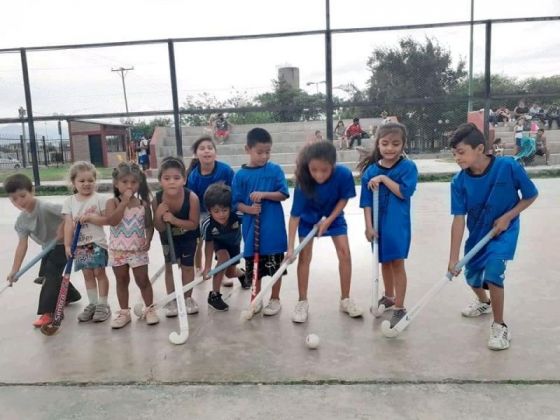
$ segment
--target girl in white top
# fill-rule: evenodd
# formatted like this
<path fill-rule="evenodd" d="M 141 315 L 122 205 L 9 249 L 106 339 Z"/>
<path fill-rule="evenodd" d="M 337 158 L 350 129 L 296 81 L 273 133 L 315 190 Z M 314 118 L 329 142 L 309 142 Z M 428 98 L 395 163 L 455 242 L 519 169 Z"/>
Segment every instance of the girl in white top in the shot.
<path fill-rule="evenodd" d="M 105 219 L 104 215 L 107 199 L 96 192 L 96 182 L 97 172 L 95 166 L 88 162 L 80 161 L 73 164 L 69 171 L 69 177 L 75 193 L 64 202 L 62 212 L 65 218 L 64 235 L 64 242 L 67 255 L 70 256 L 71 252 L 70 247 L 76 223 L 80 222 L 82 226 L 75 254 L 74 265 L 76 271 L 81 270 L 84 276 L 89 303 L 78 316 L 78 321 L 85 322 L 92 320 L 96 322 L 102 322 L 110 318 L 111 312 L 108 301 L 109 282 L 105 270 L 108 261 L 107 242 L 103 226 Z"/>

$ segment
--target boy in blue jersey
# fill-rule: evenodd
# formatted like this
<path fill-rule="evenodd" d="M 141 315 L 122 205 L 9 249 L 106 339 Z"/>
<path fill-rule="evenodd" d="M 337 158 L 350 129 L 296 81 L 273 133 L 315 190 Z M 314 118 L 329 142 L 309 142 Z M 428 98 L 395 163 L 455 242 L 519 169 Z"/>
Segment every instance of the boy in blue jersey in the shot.
<path fill-rule="evenodd" d="M 466 123 L 459 126 L 450 139 L 450 144 L 456 161 L 462 170 L 451 181 L 451 212 L 454 216 L 451 231 L 449 270 L 455 275 L 460 274 L 454 267 L 458 261 L 465 224 L 465 215 L 469 236 L 465 245 L 465 254 L 493 228 L 497 235 L 465 266 L 465 278 L 478 299 L 461 312 L 464 317 L 475 317 L 492 312 L 494 317 L 488 347 L 493 350 L 505 350 L 510 346 L 511 333 L 503 318 L 504 298 L 504 284 L 506 261 L 513 259 L 520 227 L 519 214 L 533 203 L 537 197 L 538 191 L 521 166 L 510 157 L 496 157 L 485 154 L 485 138 L 479 129 L 472 123 Z M 489 298 L 485 289 L 489 289 L 490 294 Z"/>
<path fill-rule="evenodd" d="M 201 224 L 202 237 L 205 242 L 205 265 L 202 276 L 206 277 L 211 268 L 212 256 L 215 251 L 218 266 L 240 253 L 241 232 L 241 223 L 236 213 L 231 211 L 231 203 L 232 197 L 231 188 L 223 183 L 215 183 L 208 187 L 204 195 L 205 206 L 209 210 L 209 214 Z M 208 304 L 218 311 L 228 311 L 228 306 L 222 299 L 220 289 L 224 275 L 224 271 L 215 274 L 213 278 L 213 286 L 208 298 Z M 244 290 L 250 288 L 251 283 L 243 273 L 238 273 L 235 264 L 225 269 L 225 275 L 229 277 L 238 277 Z"/>
<path fill-rule="evenodd" d="M 232 207 L 243 213 L 242 231 L 244 243 L 244 256 L 246 263 L 246 275 L 249 280 L 253 277 L 253 261 L 254 225 L 255 215 L 260 214 L 260 238 L 259 267 L 257 287 L 257 293 L 260 289 L 260 279 L 264 276 L 272 276 L 280 267 L 287 249 L 287 239 L 284 214 L 281 202 L 289 197 L 289 191 L 284 172 L 279 165 L 269 162 L 272 145 L 272 140 L 270 134 L 262 128 L 254 128 L 248 132 L 245 149 L 250 161 L 235 174 L 232 185 L 233 194 Z M 279 298 L 281 279 L 273 287 L 270 301 L 262 313 L 269 316 L 277 314 L 281 307 Z M 256 309 L 255 314 L 261 310 L 260 304 Z"/>

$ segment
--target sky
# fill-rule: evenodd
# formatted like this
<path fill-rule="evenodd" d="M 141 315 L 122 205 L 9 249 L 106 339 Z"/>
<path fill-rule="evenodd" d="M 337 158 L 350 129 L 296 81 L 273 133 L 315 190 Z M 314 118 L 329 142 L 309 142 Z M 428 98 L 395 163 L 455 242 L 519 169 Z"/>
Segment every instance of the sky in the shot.
<path fill-rule="evenodd" d="M 190 0 L 130 0 L 83 2 L 72 0 L 21 0 L 2 3 L 3 22 L 0 26 L 0 48 L 188 37 L 285 32 L 324 29 L 324 0 L 285 0 L 279 1 L 247 0 L 202 2 Z M 34 109 L 36 115 L 120 112 L 125 110 L 121 79 L 111 68 L 134 67 L 125 77 L 130 111 L 144 111 L 172 108 L 171 92 L 166 44 L 143 46 L 36 52 L 28 52 L 28 58 Z M 306 84 L 324 81 L 324 36 L 308 36 L 242 41 L 179 43 L 175 45 L 179 100 L 206 92 L 219 98 L 226 98 L 236 91 L 251 96 L 270 90 L 278 68 L 286 65 L 300 67 L 300 87 L 311 93 L 324 90 L 324 84 Z M 547 76 L 560 73 L 560 39 L 557 35 L 560 21 L 494 25 L 492 71 L 521 78 Z M 410 36 L 419 41 L 431 36 L 451 52 L 456 64 L 459 59 L 468 60 L 469 26 L 409 31 L 392 31 L 333 35 L 333 87 L 351 83 L 364 88 L 368 75 L 366 60 L 375 48 L 396 46 L 399 39 Z M 331 0 L 331 28 L 384 26 L 470 20 L 470 0 L 395 0 L 388 2 L 369 0 Z M 474 20 L 560 15 L 560 0 L 536 0 L 531 3 L 520 0 L 474 0 Z M 0 117 L 16 117 L 19 106 L 25 105 L 19 53 L 0 53 Z M 474 73 L 482 72 L 484 64 L 484 26 L 474 27 Z M 343 96 L 342 91 L 335 89 L 334 93 Z"/>

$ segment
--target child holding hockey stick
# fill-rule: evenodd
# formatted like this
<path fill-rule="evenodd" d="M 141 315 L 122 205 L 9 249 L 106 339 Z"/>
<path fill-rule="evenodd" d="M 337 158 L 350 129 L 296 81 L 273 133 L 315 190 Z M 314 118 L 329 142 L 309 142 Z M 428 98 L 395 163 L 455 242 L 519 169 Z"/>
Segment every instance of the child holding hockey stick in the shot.
<path fill-rule="evenodd" d="M 14 277 L 20 268 L 27 252 L 29 236 L 42 247 L 54 239 L 58 239 L 58 244 L 42 259 L 43 273 L 45 280 L 42 286 L 39 298 L 39 303 L 37 311 L 39 318 L 33 322 L 33 326 L 38 328 L 52 322 L 54 312 L 60 288 L 62 274 L 67 260 L 63 243 L 64 221 L 61 211 L 62 206 L 43 201 L 35 197 L 31 180 L 25 174 L 16 174 L 8 177 L 4 182 L 4 187 L 13 205 L 21 211 L 15 222 L 15 229 L 19 238 L 11 271 L 7 278 L 9 282 L 14 281 Z M 81 295 L 70 282 L 66 303 L 76 302 L 81 299 Z"/>
<path fill-rule="evenodd" d="M 202 136 L 195 141 L 191 148 L 194 156 L 187 170 L 187 187 L 198 196 L 200 205 L 200 237 L 197 246 L 197 251 L 195 257 L 195 270 L 202 268 L 202 245 L 203 241 L 202 232 L 202 224 L 207 218 L 209 211 L 204 202 L 204 195 L 208 187 L 215 183 L 223 183 L 231 188 L 234 173 L 233 169 L 226 163 L 216 160 L 217 152 L 215 143 L 210 136 Z M 228 287 L 233 286 L 233 280 L 228 277 L 223 277 L 222 285 Z M 238 270 L 233 277 L 238 277 L 243 276 L 243 272 Z M 228 274 L 234 274 L 231 270 Z"/>
<path fill-rule="evenodd" d="M 295 246 L 296 231 L 301 241 L 312 229 L 314 225 L 319 223 L 317 236 L 331 236 L 338 257 L 341 293 L 340 310 L 346 313 L 351 317 L 360 317 L 364 311 L 349 297 L 351 281 L 351 259 L 349 243 L 347 233 L 347 226 L 343 211 L 349 199 L 356 196 L 354 181 L 351 171 L 347 168 L 336 164 L 336 148 L 332 143 L 323 141 L 311 144 L 305 147 L 299 154 L 296 166 L 296 185 L 289 223 L 288 234 L 288 250 L 286 258 L 292 258 Z M 295 307 L 292 317 L 292 321 L 298 323 L 307 322 L 309 306 L 307 296 L 309 277 L 309 269 L 312 257 L 313 239 L 299 254 L 297 271 L 298 277 L 299 300 Z M 327 218 L 320 222 L 323 217 Z"/>
<path fill-rule="evenodd" d="M 135 281 L 139 288 L 146 307 L 143 317 L 148 325 L 153 325 L 159 322 L 157 314 L 151 306 L 153 302 L 153 292 L 148 273 L 149 258 L 148 253 L 154 230 L 153 226 L 149 188 L 144 174 L 138 164 L 131 162 L 121 162 L 114 170 L 112 176 L 113 180 L 114 198 L 107 201 L 105 216 L 110 227 L 109 244 L 109 265 L 113 267 L 116 280 L 117 297 L 121 308 L 111 323 L 112 329 L 118 329 L 123 327 L 131 321 L 129 302 L 129 295 L 130 269 L 132 269 Z"/>
<path fill-rule="evenodd" d="M 408 256 L 411 240 L 411 218 L 410 211 L 411 197 L 416 189 L 418 173 L 415 163 L 404 156 L 407 134 L 405 126 L 399 123 L 390 122 L 378 128 L 373 153 L 359 163 L 358 167 L 362 174 L 360 204 L 364 211 L 366 228 L 365 235 L 369 242 L 377 235 L 379 246 L 379 261 L 381 265 L 383 281 L 385 288 L 384 296 L 378 302 L 377 314 L 389 308 L 394 310 L 390 323 L 391 329 L 407 313 L 404 305 L 407 283 L 407 277 L 405 269 L 405 260 Z M 379 190 L 379 232 L 374 232 L 372 213 L 372 190 Z"/>
<path fill-rule="evenodd" d="M 464 317 L 476 317 L 493 311 L 493 321 L 488 346 L 491 350 L 503 350 L 510 347 L 511 333 L 503 318 L 504 304 L 504 284 L 506 261 L 513 259 L 516 247 L 520 227 L 519 214 L 536 200 L 538 191 L 521 165 L 509 157 L 497 157 L 485 154 L 485 139 L 483 134 L 473 123 L 466 123 L 459 126 L 450 139 L 450 145 L 455 159 L 461 170 L 451 181 L 451 212 L 454 216 L 451 231 L 449 271 L 456 275 L 460 274 L 454 267 L 458 260 L 465 226 L 465 217 L 469 236 L 465 245 L 465 254 L 489 231 L 493 229 L 497 236 L 473 258 L 465 267 L 465 279 L 476 296 L 476 300 L 461 312 Z M 489 297 L 485 289 L 490 291 Z"/>
<path fill-rule="evenodd" d="M 82 271 L 84 277 L 89 303 L 78 316 L 79 322 L 102 322 L 110 318 L 111 312 L 108 302 L 109 282 L 105 270 L 108 260 L 107 242 L 103 226 L 105 219 L 106 198 L 96 192 L 96 182 L 97 172 L 95 166 L 89 162 L 83 161 L 77 161 L 69 168 L 69 178 L 73 187 L 74 194 L 65 201 L 62 208 L 62 214 L 65 215 L 64 242 L 67 256 L 71 256 L 71 245 L 75 224 L 79 221 L 82 225 L 74 259 L 74 271 Z"/>
<path fill-rule="evenodd" d="M 289 197 L 289 191 L 285 175 L 280 166 L 269 161 L 272 147 L 272 138 L 267 130 L 260 128 L 254 128 L 247 133 L 247 139 L 245 150 L 249 157 L 248 162 L 235 174 L 232 185 L 232 208 L 241 211 L 243 215 L 242 232 L 244 243 L 244 256 L 246 263 L 246 279 L 253 279 L 255 231 L 255 224 L 256 216 L 260 214 L 260 227 L 259 260 L 258 269 L 256 273 L 256 284 L 252 296 L 256 295 L 260 289 L 260 279 L 265 276 L 271 276 L 278 270 L 284 258 L 284 253 L 287 249 L 287 242 L 283 208 L 281 202 Z M 276 315 L 281 309 L 280 298 L 281 279 L 272 288 L 271 298 L 263 311 L 263 315 L 270 316 Z M 257 313 L 263 308 L 261 303 L 253 313 Z"/>
<path fill-rule="evenodd" d="M 180 261 L 182 277 L 182 284 L 186 285 L 194 280 L 194 256 L 196 249 L 197 233 L 199 225 L 199 200 L 195 193 L 185 187 L 186 177 L 186 169 L 182 159 L 175 157 L 165 157 L 161 163 L 159 170 L 158 177 L 162 190 L 156 193 L 156 198 L 153 202 L 154 226 L 158 230 L 163 248 L 166 265 L 165 281 L 167 293 L 171 293 L 175 290 L 173 281 L 172 264 L 176 262 L 171 260 L 170 246 L 174 246 L 175 254 Z M 199 309 L 196 302 L 192 297 L 192 290 L 185 294 L 185 300 L 187 314 L 197 314 Z M 166 317 L 176 317 L 178 313 L 177 304 L 174 300 L 166 306 Z M 170 223 L 174 245 L 169 243 L 166 232 L 166 223 Z"/>

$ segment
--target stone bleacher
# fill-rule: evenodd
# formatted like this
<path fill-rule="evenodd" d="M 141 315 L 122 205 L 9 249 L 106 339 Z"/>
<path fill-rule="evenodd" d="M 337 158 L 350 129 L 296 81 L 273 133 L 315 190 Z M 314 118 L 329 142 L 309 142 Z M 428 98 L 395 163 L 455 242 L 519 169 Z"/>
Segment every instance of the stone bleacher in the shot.
<path fill-rule="evenodd" d="M 495 127 L 495 138 L 501 138 L 504 149 L 504 155 L 514 155 L 515 151 L 514 127 L 514 123 L 510 122 L 511 123 L 501 124 Z M 547 146 L 550 152 L 549 165 L 556 165 L 560 164 L 560 129 L 554 128 L 556 129 L 549 130 L 545 129 L 545 134 L 547 141 Z M 545 161 L 544 156 L 536 156 L 531 164 L 532 165 L 544 165 Z M 529 136 L 530 132 L 524 132 L 524 136 Z"/>
<path fill-rule="evenodd" d="M 258 126 L 263 128 L 270 132 L 273 141 L 272 154 L 271 160 L 281 165 L 286 174 L 292 174 L 295 169 L 295 164 L 298 152 L 314 135 L 316 130 L 320 130 L 326 139 L 326 126 L 324 121 L 307 121 L 303 122 L 259 124 Z M 227 163 L 235 170 L 248 161 L 244 149 L 246 141 L 246 135 L 248 131 L 258 125 L 234 125 L 229 138 L 224 145 L 218 145 L 218 159 Z M 176 154 L 174 131 L 173 127 L 157 127 L 152 138 L 152 151 L 156 151 L 156 159 L 152 163 L 152 169 L 156 168 L 159 161 L 165 157 Z M 196 139 L 202 135 L 210 133 L 207 127 L 182 127 L 182 137 L 183 153 L 185 157 L 185 163 L 188 165 L 192 157 L 191 146 Z M 337 162 L 354 170 L 360 156 L 356 150 L 343 150 L 337 152 Z M 372 128 L 381 124 L 382 118 L 365 118 L 360 120 L 363 129 L 371 133 Z M 362 139 L 362 146 L 370 148 L 374 140 L 370 139 Z M 351 125 L 351 120 L 344 120 L 345 126 Z"/>

